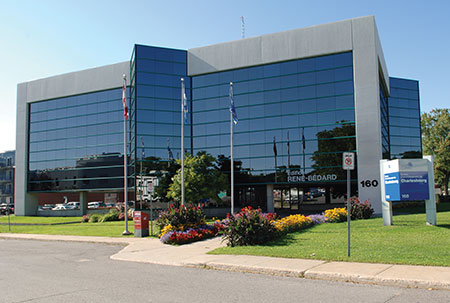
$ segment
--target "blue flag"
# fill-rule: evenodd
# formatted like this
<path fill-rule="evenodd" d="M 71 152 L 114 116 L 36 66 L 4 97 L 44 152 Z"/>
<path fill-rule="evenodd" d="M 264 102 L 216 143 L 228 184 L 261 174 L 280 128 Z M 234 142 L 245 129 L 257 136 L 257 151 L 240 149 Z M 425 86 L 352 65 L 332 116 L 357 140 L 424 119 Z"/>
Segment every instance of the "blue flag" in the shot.
<path fill-rule="evenodd" d="M 187 120 L 188 109 L 186 93 L 185 94 L 185 89 L 184 80 L 182 83 L 182 91 L 183 105 L 184 121 L 187 124 L 188 121 Z"/>
<path fill-rule="evenodd" d="M 168 156 L 169 160 L 173 160 L 174 156 L 173 158 L 173 154 L 169 146 L 167 146 L 168 152 Z"/>
<path fill-rule="evenodd" d="M 238 123 L 238 119 L 235 108 L 234 102 L 233 91 L 232 82 L 230 82 L 230 89 L 229 93 L 230 99 L 230 112 L 232 113 L 233 123 L 236 125 Z"/>
<path fill-rule="evenodd" d="M 142 159 L 141 157 L 142 161 L 145 157 L 145 148 L 143 138 L 141 135 L 141 140 L 142 154 Z"/>

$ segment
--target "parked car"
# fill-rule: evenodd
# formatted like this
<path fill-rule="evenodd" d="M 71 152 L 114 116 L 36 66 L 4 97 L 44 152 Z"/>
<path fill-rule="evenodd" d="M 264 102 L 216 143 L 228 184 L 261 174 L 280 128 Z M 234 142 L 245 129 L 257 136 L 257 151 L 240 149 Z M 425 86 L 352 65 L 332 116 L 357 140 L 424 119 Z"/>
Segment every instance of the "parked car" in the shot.
<path fill-rule="evenodd" d="M 68 202 L 66 205 L 65 203 L 66 209 L 73 210 L 80 209 L 80 202 Z"/>
<path fill-rule="evenodd" d="M 51 210 L 57 205 L 53 204 L 45 204 L 40 208 L 43 210 Z"/>
<path fill-rule="evenodd" d="M 88 209 L 94 209 L 107 207 L 105 203 L 102 201 L 95 201 L 93 202 L 89 202 L 88 205 Z"/>
<path fill-rule="evenodd" d="M 63 210 L 67 210 L 66 206 L 62 204 L 58 204 L 59 205 L 55 205 L 57 206 L 51 209 L 54 211 Z"/>
<path fill-rule="evenodd" d="M 4 215 L 8 214 L 8 211 L 10 214 L 14 213 L 14 204 L 11 204 L 3 203 L 1 204 L 0 205 L 0 214 L 6 214 Z"/>

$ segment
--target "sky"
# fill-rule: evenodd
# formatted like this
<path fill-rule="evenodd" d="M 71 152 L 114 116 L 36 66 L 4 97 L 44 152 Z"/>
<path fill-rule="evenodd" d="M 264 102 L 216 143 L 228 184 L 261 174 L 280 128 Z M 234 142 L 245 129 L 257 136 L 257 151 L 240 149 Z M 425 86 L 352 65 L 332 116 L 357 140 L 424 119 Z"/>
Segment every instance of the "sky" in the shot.
<path fill-rule="evenodd" d="M 434 108 L 450 108 L 450 17 L 450 1 L 446 0 L 377 0 L 338 0 L 310 1 L 302 0 L 270 1 L 264 0 L 252 1 L 238 0 L 216 1 L 212 0 L 170 1 L 153 0 L 141 1 L 91 0 L 18 0 L 12 1 L 0 0 L 0 130 L 0 152 L 15 149 L 16 105 L 17 84 L 46 77 L 129 60 L 135 43 L 172 48 L 187 49 L 241 39 L 241 16 L 245 16 L 245 38 L 337 21 L 361 16 L 374 15 L 390 76 L 420 80 L 421 112 L 428 112 Z"/>

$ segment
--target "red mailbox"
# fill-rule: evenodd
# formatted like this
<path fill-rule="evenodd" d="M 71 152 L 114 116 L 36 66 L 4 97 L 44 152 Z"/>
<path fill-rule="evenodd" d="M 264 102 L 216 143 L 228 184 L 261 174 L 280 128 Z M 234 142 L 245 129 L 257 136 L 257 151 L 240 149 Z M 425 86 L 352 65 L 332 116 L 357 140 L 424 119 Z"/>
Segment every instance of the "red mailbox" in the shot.
<path fill-rule="evenodd" d="M 149 236 L 149 214 L 146 213 L 142 211 L 135 211 L 134 214 L 134 229 L 135 229 L 134 233 L 135 237 L 145 237 Z"/>

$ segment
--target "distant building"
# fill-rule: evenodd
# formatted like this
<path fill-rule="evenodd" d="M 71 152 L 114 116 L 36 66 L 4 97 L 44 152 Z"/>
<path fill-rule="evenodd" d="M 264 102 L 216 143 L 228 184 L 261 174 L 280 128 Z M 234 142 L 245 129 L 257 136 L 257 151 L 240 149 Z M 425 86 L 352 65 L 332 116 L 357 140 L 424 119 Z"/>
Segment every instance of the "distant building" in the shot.
<path fill-rule="evenodd" d="M 14 183 L 15 155 L 15 151 L 8 151 L 0 154 L 0 203 L 14 203 Z"/>
<path fill-rule="evenodd" d="M 372 203 L 376 213 L 381 213 L 379 161 L 384 158 L 421 157 L 419 90 L 417 81 L 390 77 L 373 16 L 369 16 L 186 50 L 135 45 L 130 61 L 66 74 L 19 84 L 17 102 L 17 140 L 16 213 L 20 215 L 35 215 L 38 204 L 53 196 L 62 201 L 62 195 L 77 195 L 83 203 L 116 194 L 120 202 L 123 192 L 123 143 L 122 74 L 127 74 L 130 117 L 128 123 L 130 200 L 136 200 L 136 180 L 151 171 L 167 172 L 173 159 L 180 156 L 181 123 L 180 108 L 180 77 L 185 79 L 189 113 L 185 129 L 185 150 L 191 153 L 205 151 L 222 160 L 222 170 L 229 175 L 230 161 L 230 140 L 229 83 L 233 82 L 234 99 L 239 120 L 234 132 L 235 186 L 236 207 L 250 205 L 270 211 L 301 212 L 310 209 L 322 210 L 340 205 L 345 201 L 346 175 L 342 168 L 342 153 L 348 151 L 356 153 L 356 169 L 351 173 L 353 194 Z"/>

